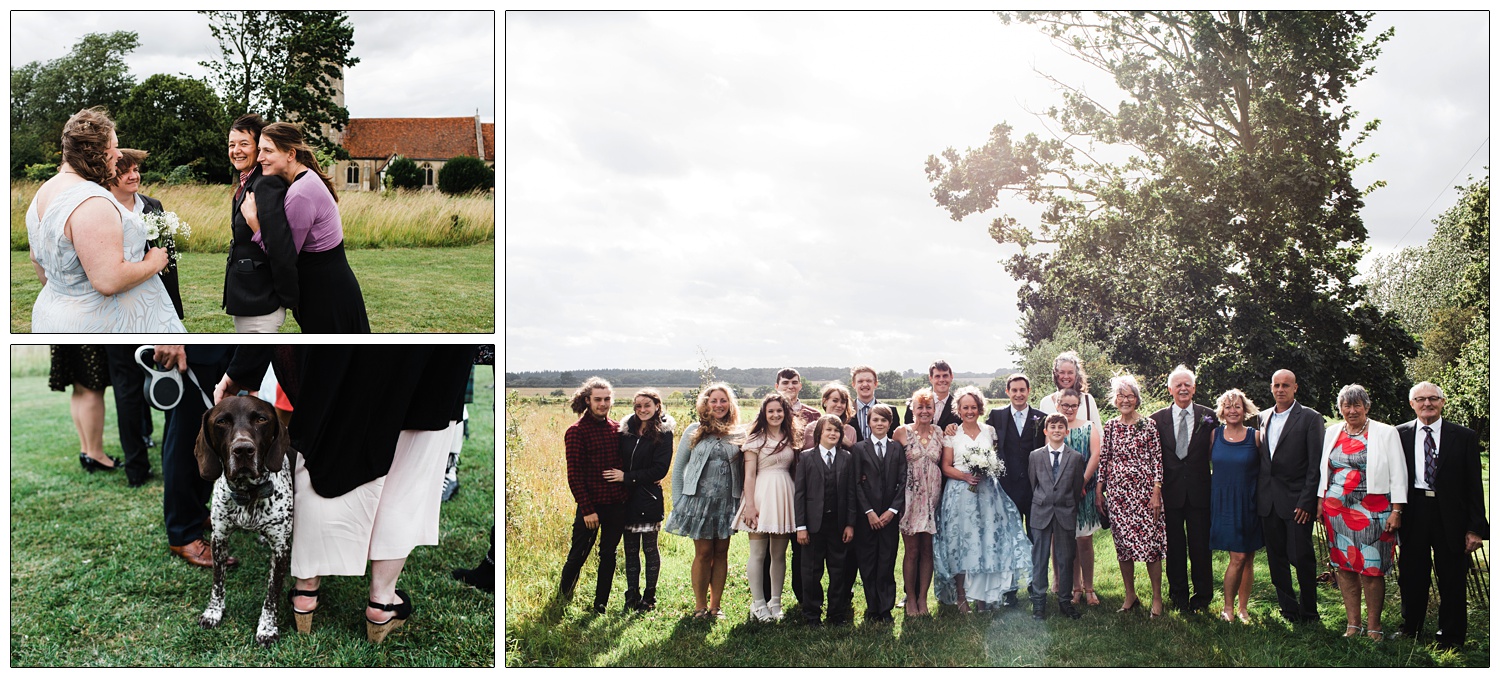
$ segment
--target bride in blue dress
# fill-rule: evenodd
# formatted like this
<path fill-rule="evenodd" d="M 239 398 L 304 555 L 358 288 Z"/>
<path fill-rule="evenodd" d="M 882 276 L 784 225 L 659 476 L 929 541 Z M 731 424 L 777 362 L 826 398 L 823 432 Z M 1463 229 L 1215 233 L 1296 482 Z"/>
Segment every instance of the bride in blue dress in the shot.
<path fill-rule="evenodd" d="M 944 604 L 957 604 L 959 612 L 969 612 L 969 600 L 977 601 L 982 605 L 999 603 L 1006 591 L 1018 589 L 1020 577 L 1030 568 L 1030 547 L 1019 510 L 994 479 L 973 476 L 961 457 L 972 448 L 993 448 L 997 441 L 995 429 L 978 421 L 984 409 L 984 401 L 979 389 L 970 386 L 955 393 L 955 409 L 963 420 L 954 436 L 944 438 L 942 468 L 945 480 L 934 541 L 934 578 L 939 601 Z"/>
<path fill-rule="evenodd" d="M 185 331 L 158 273 L 168 265 L 166 249 L 147 247 L 145 228 L 138 216 L 124 208 L 102 184 L 112 176 L 120 153 L 113 123 L 101 110 L 84 109 L 70 118 L 63 128 L 60 172 L 40 187 L 25 216 L 31 255 L 43 287 L 32 308 L 32 332 L 127 332 L 148 333 Z"/>

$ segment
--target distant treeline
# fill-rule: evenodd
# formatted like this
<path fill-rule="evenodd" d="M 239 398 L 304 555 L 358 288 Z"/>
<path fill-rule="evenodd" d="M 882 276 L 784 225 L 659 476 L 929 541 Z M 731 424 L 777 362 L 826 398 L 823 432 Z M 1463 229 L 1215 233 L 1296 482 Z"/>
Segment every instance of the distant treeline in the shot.
<path fill-rule="evenodd" d="M 585 379 L 591 376 L 603 377 L 617 387 L 662 386 L 689 386 L 699 384 L 698 372 L 692 369 L 670 370 L 607 369 L 590 370 L 505 372 L 505 387 L 550 387 L 575 388 Z M 774 383 L 776 374 L 781 368 L 715 368 L 716 380 L 743 385 L 769 385 Z M 848 384 L 850 380 L 850 367 L 796 367 L 804 382 L 822 383 L 836 379 Z M 988 379 L 1013 372 L 1016 368 L 1007 368 L 986 373 L 972 372 L 956 372 L 955 379 Z M 908 369 L 901 375 L 906 378 L 921 378 L 925 384 L 926 373 Z M 886 372 L 880 372 L 883 381 Z"/>

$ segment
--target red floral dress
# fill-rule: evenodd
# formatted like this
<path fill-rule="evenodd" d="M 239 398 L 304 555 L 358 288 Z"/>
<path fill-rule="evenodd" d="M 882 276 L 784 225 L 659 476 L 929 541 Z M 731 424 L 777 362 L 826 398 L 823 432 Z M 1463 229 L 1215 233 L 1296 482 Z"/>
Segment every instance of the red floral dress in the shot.
<path fill-rule="evenodd" d="M 1149 504 L 1156 484 L 1162 481 L 1161 445 L 1156 427 L 1143 419 L 1137 421 L 1137 425 L 1128 425 L 1115 418 L 1104 425 L 1099 475 L 1106 497 L 1106 502 L 1118 561 L 1155 562 L 1165 558 L 1167 547 L 1164 517 L 1153 512 Z"/>
<path fill-rule="evenodd" d="M 1383 530 L 1392 508 L 1388 496 L 1383 494 L 1367 494 L 1365 481 L 1367 458 L 1365 435 L 1351 436 L 1341 430 L 1330 456 L 1330 480 L 1322 504 L 1325 526 L 1330 536 L 1330 558 L 1332 563 L 1342 570 L 1377 577 L 1382 576 L 1392 568 L 1396 533 Z"/>

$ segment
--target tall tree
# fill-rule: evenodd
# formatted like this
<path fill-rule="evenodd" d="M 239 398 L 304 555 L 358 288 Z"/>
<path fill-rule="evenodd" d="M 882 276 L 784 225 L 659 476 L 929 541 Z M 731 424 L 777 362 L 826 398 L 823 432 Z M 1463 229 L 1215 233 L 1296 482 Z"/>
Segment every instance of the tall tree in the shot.
<path fill-rule="evenodd" d="M 1045 206 L 1035 228 L 1001 215 L 988 228 L 993 240 L 1022 248 L 1005 266 L 1022 283 L 1023 343 L 1036 345 L 1066 320 L 1120 363 L 1155 380 L 1180 362 L 1196 367 L 1204 393 L 1239 386 L 1268 403 L 1270 373 L 1281 367 L 1299 374 L 1300 400 L 1327 409 L 1340 384 L 1362 382 L 1377 396 L 1376 416 L 1389 416 L 1404 404 L 1400 363 L 1416 349 L 1409 335 L 1386 314 L 1364 303 L 1364 289 L 1353 281 L 1367 234 L 1358 212 L 1365 192 L 1354 186 L 1350 172 L 1363 161 L 1352 149 L 1379 125 L 1370 121 L 1347 148 L 1341 139 L 1356 117 L 1344 103 L 1350 88 L 1374 72 L 1370 64 L 1392 31 L 1367 39 L 1368 12 L 1025 12 L 1000 18 L 1039 26 L 1064 50 L 1111 75 L 1128 98 L 1112 107 L 1055 78 L 1064 102 L 1046 112 L 1061 131 L 1048 140 L 1033 134 L 1014 140 L 1009 124 L 996 125 L 987 144 L 961 155 L 951 147 L 926 162 L 933 197 L 955 220 L 993 208 L 1004 191 Z M 1124 148 L 1129 159 L 1107 162 L 1097 153 L 1101 147 Z"/>
<path fill-rule="evenodd" d="M 156 74 L 137 85 L 122 103 L 117 117 L 120 129 L 119 140 L 121 146 L 138 148 L 150 153 L 144 164 L 144 170 L 167 173 L 179 165 L 190 165 L 196 175 L 216 183 L 228 183 L 230 166 L 219 159 L 224 156 L 225 130 L 228 125 L 219 99 L 207 85 L 193 78 Z"/>
<path fill-rule="evenodd" d="M 118 31 L 109 34 L 91 33 L 82 37 L 65 56 L 45 63 L 32 62 L 12 70 L 11 125 L 11 169 L 14 176 L 26 164 L 47 161 L 56 163 L 62 128 L 68 118 L 82 109 L 97 106 L 114 112 L 135 83 L 124 57 L 139 46 L 138 34 L 127 31 Z"/>
<path fill-rule="evenodd" d="M 348 158 L 347 152 L 328 138 L 323 125 L 342 131 L 348 123 L 348 110 L 336 101 L 336 90 L 342 69 L 356 65 L 360 59 L 349 55 L 353 45 L 353 26 L 347 22 L 347 13 L 339 11 L 202 11 L 209 19 L 209 30 L 221 47 L 221 60 L 199 62 L 210 71 L 209 81 L 220 92 L 230 118 L 253 111 L 270 120 L 300 121 L 310 144 L 338 159 Z"/>

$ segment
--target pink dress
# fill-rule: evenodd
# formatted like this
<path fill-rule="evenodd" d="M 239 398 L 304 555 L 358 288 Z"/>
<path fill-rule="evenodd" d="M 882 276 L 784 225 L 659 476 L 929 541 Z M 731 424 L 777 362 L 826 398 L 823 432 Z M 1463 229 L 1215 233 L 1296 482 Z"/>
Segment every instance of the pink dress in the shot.
<path fill-rule="evenodd" d="M 742 453 L 755 453 L 756 472 L 754 499 L 758 514 L 756 529 L 752 529 L 743 522 L 743 515 L 750 496 L 746 494 L 734 518 L 734 529 L 742 531 L 767 534 L 788 534 L 795 531 L 794 498 L 794 487 L 791 471 L 795 452 L 790 441 L 786 441 L 777 451 L 776 444 L 758 436 L 745 442 L 741 447 Z M 748 455 L 745 463 L 751 463 Z"/>
<path fill-rule="evenodd" d="M 1116 418 L 1104 424 L 1099 476 L 1104 488 L 1118 561 L 1155 562 L 1165 558 L 1167 549 L 1164 517 L 1156 514 L 1149 506 L 1155 484 L 1162 481 L 1161 447 L 1156 427 L 1143 417 L 1136 425 L 1127 425 Z"/>
<path fill-rule="evenodd" d="M 917 434 L 915 424 L 905 425 L 907 443 L 905 450 L 908 470 L 905 503 L 906 509 L 899 520 L 898 527 L 902 534 L 937 533 L 936 518 L 942 490 L 943 477 L 940 465 L 942 450 L 942 431 L 934 425 L 925 441 Z"/>

